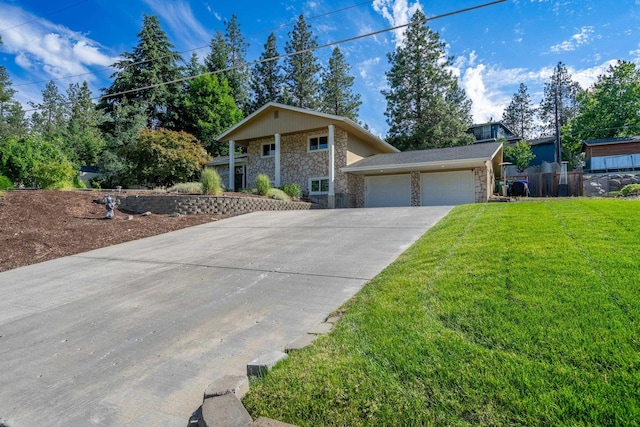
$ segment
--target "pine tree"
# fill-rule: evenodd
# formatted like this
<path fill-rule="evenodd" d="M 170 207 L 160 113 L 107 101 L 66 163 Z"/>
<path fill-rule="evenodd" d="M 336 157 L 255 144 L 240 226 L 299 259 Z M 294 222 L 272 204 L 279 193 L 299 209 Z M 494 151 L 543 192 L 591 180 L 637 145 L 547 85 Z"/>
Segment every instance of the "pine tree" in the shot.
<path fill-rule="evenodd" d="M 187 63 L 185 67 L 184 72 L 185 77 L 196 77 L 206 72 L 206 67 L 199 63 L 197 53 L 193 52 L 188 63 Z"/>
<path fill-rule="evenodd" d="M 4 66 L 0 66 L 0 141 L 12 135 L 19 136 L 24 136 L 26 129 L 26 125 L 24 117 L 24 112 L 20 103 L 13 98 L 16 92 L 12 87 L 12 82 L 8 73 Z M 1 37 L 0 42 L 1 45 Z"/>
<path fill-rule="evenodd" d="M 132 52 L 125 52 L 121 55 L 124 59 L 112 64 L 118 71 L 111 76 L 114 80 L 111 86 L 104 91 L 104 96 L 100 105 L 106 112 L 111 113 L 117 105 L 127 100 L 129 104 L 137 104 L 143 107 L 147 116 L 147 126 L 151 128 L 172 127 L 177 117 L 176 108 L 176 97 L 180 91 L 181 83 L 168 83 L 181 78 L 180 70 L 178 63 L 183 61 L 179 53 L 172 50 L 173 46 L 170 42 L 165 32 L 161 28 L 157 17 L 144 15 L 142 31 L 138 34 L 139 43 Z M 136 90 L 146 87 L 150 87 L 142 90 Z"/>
<path fill-rule="evenodd" d="M 253 96 L 249 112 L 250 113 L 258 109 L 269 102 L 282 102 L 283 98 L 283 90 L 284 78 L 282 74 L 282 67 L 277 59 L 269 59 L 279 57 L 277 49 L 275 33 L 271 33 L 268 37 L 266 44 L 264 46 L 264 50 L 260 57 L 260 61 L 254 67 L 252 71 L 251 84 L 251 88 L 253 92 Z"/>
<path fill-rule="evenodd" d="M 534 136 L 536 111 L 532 104 L 530 96 L 524 83 L 520 83 L 518 92 L 514 94 L 510 103 L 503 113 L 502 118 L 502 123 L 510 129 L 518 134 L 518 136 L 526 140 Z"/>
<path fill-rule="evenodd" d="M 48 139 L 52 139 L 62 136 L 66 128 L 68 116 L 67 105 L 67 101 L 64 96 L 59 91 L 55 83 L 50 81 L 42 92 L 42 103 L 38 103 L 30 102 L 31 107 L 35 109 L 30 119 L 32 132 Z"/>
<path fill-rule="evenodd" d="M 565 65 L 560 61 L 554 70 L 549 82 L 545 83 L 544 91 L 544 95 L 539 108 L 539 115 L 540 119 L 543 123 L 543 133 L 556 136 L 556 149 L 555 158 L 557 162 L 561 161 L 563 157 L 561 134 L 560 129 L 564 126 L 575 116 L 578 110 L 578 95 L 581 89 L 578 83 L 573 81 Z"/>
<path fill-rule="evenodd" d="M 336 115 L 345 116 L 357 122 L 359 106 L 362 104 L 359 94 L 354 94 L 352 89 L 355 77 L 349 75 L 350 71 L 350 66 L 345 61 L 344 55 L 337 46 L 333 51 L 329 61 L 329 65 L 327 70 L 321 73 L 321 100 L 320 111 Z"/>
<path fill-rule="evenodd" d="M 211 49 L 205 60 L 205 64 L 208 71 L 216 74 L 220 82 L 226 79 L 232 91 L 232 95 L 239 109 L 244 109 L 247 107 L 249 74 L 245 65 L 246 61 L 246 50 L 249 45 L 244 41 L 236 15 L 232 15 L 232 19 L 225 24 L 225 34 L 217 31 L 210 44 Z"/>
<path fill-rule="evenodd" d="M 411 150 L 451 146 L 471 143 L 473 139 L 466 131 L 471 123 L 470 109 L 471 103 L 464 91 L 459 87 L 457 79 L 447 68 L 452 63 L 452 58 L 446 56 L 444 43 L 440 42 L 439 35 L 427 28 L 425 16 L 419 9 L 413 16 L 405 35 L 405 43 L 387 56 L 392 67 L 386 74 L 389 88 L 381 92 L 387 99 L 387 108 L 385 113 L 389 126 L 388 141 L 401 150 Z"/>
<path fill-rule="evenodd" d="M 91 96 L 91 92 L 85 80 L 82 85 L 76 84 L 70 84 L 67 93 L 67 98 L 69 105 L 70 116 L 65 134 L 65 142 L 72 150 L 74 154 L 71 160 L 75 161 L 81 165 L 89 165 L 93 166 L 98 164 L 99 157 L 104 147 L 104 140 L 99 127 L 103 121 L 103 115 L 101 111 L 97 109 L 92 100 Z"/>
<path fill-rule="evenodd" d="M 289 40 L 286 44 L 285 48 L 285 52 L 290 55 L 286 58 L 284 67 L 285 75 L 285 88 L 289 98 L 287 102 L 294 106 L 303 108 L 316 109 L 318 104 L 319 92 L 319 84 L 317 76 L 321 69 L 317 59 L 314 55 L 313 50 L 318 46 L 317 39 L 311 32 L 311 26 L 307 25 L 303 15 L 301 15 L 294 26 L 293 31 L 289 33 Z"/>

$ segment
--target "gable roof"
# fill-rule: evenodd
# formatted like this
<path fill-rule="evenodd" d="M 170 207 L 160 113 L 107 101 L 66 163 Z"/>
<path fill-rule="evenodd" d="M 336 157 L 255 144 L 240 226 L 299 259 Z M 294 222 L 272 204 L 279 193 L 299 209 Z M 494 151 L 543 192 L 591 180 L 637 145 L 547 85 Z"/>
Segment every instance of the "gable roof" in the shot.
<path fill-rule="evenodd" d="M 221 142 L 234 141 L 242 146 L 242 141 L 259 138 L 272 136 L 276 133 L 285 134 L 302 132 L 327 126 L 333 124 L 374 146 L 381 152 L 398 152 L 399 150 L 373 134 L 349 118 L 315 111 L 274 102 L 270 102 L 259 109 L 220 135 L 215 139 Z M 284 118 L 281 122 L 275 122 L 280 116 L 281 111 L 291 119 Z"/>
<path fill-rule="evenodd" d="M 375 172 L 404 172 L 414 170 L 438 170 L 474 167 L 481 166 L 484 162 L 493 160 L 502 149 L 503 144 L 499 142 L 485 143 L 426 150 L 421 150 L 384 154 L 377 154 L 358 161 L 340 170 L 344 172 L 360 173 Z"/>

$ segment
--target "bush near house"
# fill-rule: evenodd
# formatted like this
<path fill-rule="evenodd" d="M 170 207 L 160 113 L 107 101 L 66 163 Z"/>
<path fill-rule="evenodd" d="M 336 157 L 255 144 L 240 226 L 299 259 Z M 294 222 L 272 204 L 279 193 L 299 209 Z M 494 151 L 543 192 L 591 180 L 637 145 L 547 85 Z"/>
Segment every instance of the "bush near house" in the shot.
<path fill-rule="evenodd" d="M 283 191 L 283 190 L 275 188 L 270 188 L 267 193 L 267 197 L 278 200 L 289 201 L 291 200 L 290 196 Z"/>
<path fill-rule="evenodd" d="M 640 195 L 640 184 L 629 184 L 627 185 L 621 189 L 620 194 L 621 194 L 626 197 L 636 195 Z"/>
<path fill-rule="evenodd" d="M 290 197 L 293 198 L 299 198 L 300 196 L 301 188 L 299 184 L 293 183 L 290 183 L 283 185 L 281 189 Z"/>
<path fill-rule="evenodd" d="M 0 175 L 0 190 L 8 190 L 13 189 L 13 184 L 11 180 L 7 177 L 1 174 Z"/>
<path fill-rule="evenodd" d="M 224 190 L 220 176 L 216 170 L 210 168 L 206 168 L 202 171 L 200 180 L 202 187 L 202 193 L 209 195 L 221 195 Z"/>
<path fill-rule="evenodd" d="M 268 192 L 271 188 L 270 180 L 268 176 L 265 174 L 259 174 L 256 178 L 256 190 L 257 194 L 264 196 L 266 196 Z"/>

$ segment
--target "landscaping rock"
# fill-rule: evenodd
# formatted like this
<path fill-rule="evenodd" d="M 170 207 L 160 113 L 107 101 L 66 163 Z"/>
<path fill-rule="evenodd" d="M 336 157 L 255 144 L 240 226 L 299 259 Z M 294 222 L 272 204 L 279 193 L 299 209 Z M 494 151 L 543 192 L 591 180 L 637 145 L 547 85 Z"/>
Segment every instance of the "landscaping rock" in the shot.
<path fill-rule="evenodd" d="M 247 365 L 247 376 L 261 376 L 265 374 L 274 366 L 280 361 L 286 358 L 287 354 L 280 351 L 273 351 L 255 359 Z"/>
<path fill-rule="evenodd" d="M 305 335 L 291 342 L 285 346 L 285 353 L 289 353 L 293 351 L 299 350 L 311 344 L 317 339 L 318 335 L 309 334 L 305 334 Z"/>
<path fill-rule="evenodd" d="M 333 328 L 333 324 L 331 323 L 322 323 L 317 325 L 307 332 L 310 334 L 319 335 L 323 335 L 329 333 Z"/>
<path fill-rule="evenodd" d="M 254 427 L 297 427 L 294 425 L 278 421 L 264 417 L 260 417 L 250 426 Z"/>
<path fill-rule="evenodd" d="M 228 375 L 213 381 L 207 388 L 204 393 L 204 400 L 210 398 L 228 394 L 234 394 L 239 399 L 243 398 L 249 390 L 249 382 L 246 376 Z"/>
<path fill-rule="evenodd" d="M 248 426 L 252 423 L 252 419 L 238 398 L 232 393 L 206 399 L 202 406 L 202 417 L 199 423 L 199 427 L 244 427 Z"/>

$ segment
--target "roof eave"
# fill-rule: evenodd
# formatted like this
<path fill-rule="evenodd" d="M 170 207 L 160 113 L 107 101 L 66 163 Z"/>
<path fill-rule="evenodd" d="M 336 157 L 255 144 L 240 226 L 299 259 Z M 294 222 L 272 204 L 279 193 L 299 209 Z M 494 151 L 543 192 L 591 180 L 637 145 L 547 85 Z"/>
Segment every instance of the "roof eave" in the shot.
<path fill-rule="evenodd" d="M 493 157 L 471 159 L 423 162 L 410 163 L 406 164 L 376 165 L 357 167 L 344 167 L 340 169 L 343 172 L 349 172 L 357 174 L 365 174 L 369 172 L 385 173 L 390 172 L 400 172 L 421 171 L 434 170 L 470 168 L 483 166 L 485 162 L 493 160 Z"/>

